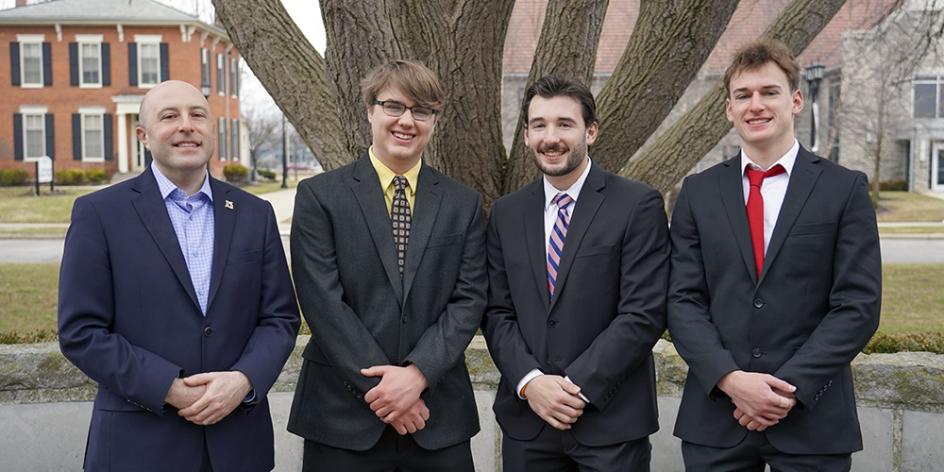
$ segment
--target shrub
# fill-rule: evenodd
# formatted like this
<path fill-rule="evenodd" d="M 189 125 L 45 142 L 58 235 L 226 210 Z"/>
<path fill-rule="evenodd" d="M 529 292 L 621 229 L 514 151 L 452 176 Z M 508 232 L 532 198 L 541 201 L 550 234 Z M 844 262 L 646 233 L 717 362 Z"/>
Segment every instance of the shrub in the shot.
<path fill-rule="evenodd" d="M 244 166 L 240 164 L 228 164 L 224 166 L 223 171 L 226 180 L 231 183 L 241 183 L 245 182 L 248 175 L 248 169 Z"/>
<path fill-rule="evenodd" d="M 30 176 L 29 172 L 23 169 L 14 168 L 12 169 L 0 169 L 0 186 L 9 186 L 22 185 L 28 182 Z"/>
<path fill-rule="evenodd" d="M 55 173 L 55 182 L 60 185 L 81 185 L 85 183 L 86 179 L 86 173 L 80 169 L 70 169 L 72 168 L 60 170 Z"/>
<path fill-rule="evenodd" d="M 108 181 L 109 177 L 106 171 L 102 168 L 89 168 L 84 171 L 84 178 L 87 183 L 97 185 L 102 184 Z"/>
<path fill-rule="evenodd" d="M 902 179 L 887 179 L 879 182 L 879 187 L 880 191 L 907 191 L 907 182 Z"/>
<path fill-rule="evenodd" d="M 944 354 L 944 332 L 915 333 L 899 334 L 887 334 L 879 332 L 875 334 L 864 350 L 866 354 L 879 353 L 912 352 L 923 351 L 941 354 Z"/>
<path fill-rule="evenodd" d="M 273 171 L 266 169 L 257 169 L 257 174 L 261 177 L 265 179 L 270 181 L 274 181 L 276 177 L 276 173 Z"/>

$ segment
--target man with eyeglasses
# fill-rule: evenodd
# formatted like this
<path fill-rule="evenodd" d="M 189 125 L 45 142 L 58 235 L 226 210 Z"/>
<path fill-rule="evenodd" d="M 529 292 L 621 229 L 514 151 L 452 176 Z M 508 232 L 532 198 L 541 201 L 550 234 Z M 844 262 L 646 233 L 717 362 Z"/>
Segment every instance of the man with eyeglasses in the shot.
<path fill-rule="evenodd" d="M 487 283 L 484 246 L 485 239 L 481 196 L 423 163 L 421 157 L 433 133 L 445 94 L 433 71 L 414 61 L 394 60 L 373 69 L 360 84 L 372 135 L 371 147 L 355 163 L 303 181 L 298 188 L 291 237 L 292 266 L 301 308 L 312 332 L 297 385 L 288 430 L 305 438 L 303 471 L 346 471 L 473 471 L 469 439 L 479 430 L 476 406 L 463 354 L 482 318 Z"/>

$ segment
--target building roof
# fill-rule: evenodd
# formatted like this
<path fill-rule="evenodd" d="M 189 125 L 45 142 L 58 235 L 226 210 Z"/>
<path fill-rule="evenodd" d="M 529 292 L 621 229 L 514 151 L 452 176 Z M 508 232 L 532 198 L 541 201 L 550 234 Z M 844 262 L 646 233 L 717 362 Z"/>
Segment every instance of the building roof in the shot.
<path fill-rule="evenodd" d="M 225 31 L 218 26 L 205 23 L 198 18 L 174 8 L 152 0 L 53 0 L 0 11 L 0 24 L 117 24 L 159 25 L 174 24 L 197 24 L 225 36 Z"/>
<path fill-rule="evenodd" d="M 897 4 L 897 0 L 848 0 L 797 60 L 802 66 L 816 61 L 832 68 L 843 61 L 840 55 L 842 35 L 848 31 L 870 29 Z M 785 6 L 789 4 L 789 0 L 745 0 L 740 3 L 703 68 L 707 72 L 720 72 L 725 68 L 736 50 L 745 43 L 759 37 Z M 541 29 L 548 0 L 518 0 L 515 4 L 508 29 L 503 58 L 503 68 L 506 74 L 528 74 Z M 599 73 L 608 73 L 614 70 L 620 59 L 632 32 L 639 10 L 639 0 L 610 0 L 605 17 L 596 59 L 595 70 Z"/>

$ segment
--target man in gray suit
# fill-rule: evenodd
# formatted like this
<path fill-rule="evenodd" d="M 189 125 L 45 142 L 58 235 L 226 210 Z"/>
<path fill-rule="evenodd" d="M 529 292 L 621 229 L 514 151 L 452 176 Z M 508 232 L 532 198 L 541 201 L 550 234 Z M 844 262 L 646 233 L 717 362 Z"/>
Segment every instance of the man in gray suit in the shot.
<path fill-rule="evenodd" d="M 338 470 L 473 471 L 469 439 L 479 430 L 476 407 L 463 353 L 477 328 L 484 310 L 486 282 L 483 211 L 480 195 L 424 164 L 420 158 L 432 135 L 445 95 L 433 72 L 414 61 L 393 60 L 372 70 L 360 85 L 372 134 L 371 148 L 352 164 L 303 181 L 298 188 L 291 238 L 292 265 L 301 308 L 313 334 L 306 350 L 287 429 L 305 438 L 303 471 Z"/>

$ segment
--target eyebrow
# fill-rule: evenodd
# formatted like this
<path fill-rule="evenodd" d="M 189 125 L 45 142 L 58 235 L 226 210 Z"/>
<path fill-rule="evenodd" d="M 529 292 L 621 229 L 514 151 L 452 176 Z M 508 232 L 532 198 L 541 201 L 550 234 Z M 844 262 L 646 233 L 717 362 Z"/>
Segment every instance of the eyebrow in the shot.
<path fill-rule="evenodd" d="M 775 89 L 779 90 L 783 88 L 779 85 L 777 84 L 772 84 L 768 85 L 765 85 L 758 88 L 760 90 L 766 90 Z M 748 87 L 741 87 L 741 88 L 734 89 L 732 93 L 736 93 L 743 92 L 750 90 Z"/>
<path fill-rule="evenodd" d="M 157 114 L 159 115 L 165 112 L 170 111 L 176 112 L 180 110 L 175 107 L 166 107 L 158 110 Z M 206 107 L 200 106 L 196 106 L 189 109 L 191 111 L 195 110 L 204 112 L 209 113 L 209 111 Z"/>

